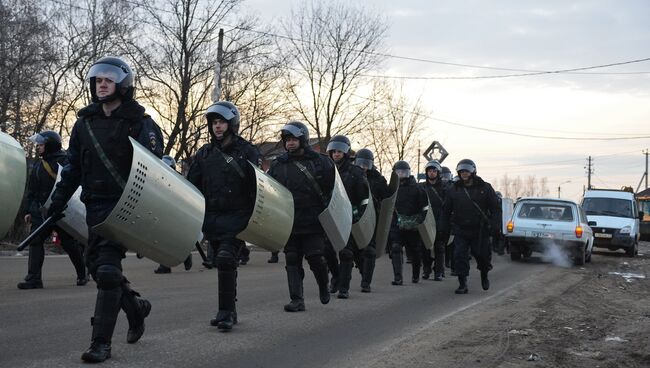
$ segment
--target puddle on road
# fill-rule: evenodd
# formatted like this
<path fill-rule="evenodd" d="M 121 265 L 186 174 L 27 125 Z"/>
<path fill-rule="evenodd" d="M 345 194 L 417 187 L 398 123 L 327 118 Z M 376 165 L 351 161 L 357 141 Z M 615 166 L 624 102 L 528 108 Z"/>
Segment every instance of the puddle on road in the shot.
<path fill-rule="evenodd" d="M 644 279 L 647 277 L 644 275 L 625 272 L 609 272 L 610 275 L 616 275 L 620 276 L 624 278 L 626 282 L 631 283 L 635 279 Z"/>

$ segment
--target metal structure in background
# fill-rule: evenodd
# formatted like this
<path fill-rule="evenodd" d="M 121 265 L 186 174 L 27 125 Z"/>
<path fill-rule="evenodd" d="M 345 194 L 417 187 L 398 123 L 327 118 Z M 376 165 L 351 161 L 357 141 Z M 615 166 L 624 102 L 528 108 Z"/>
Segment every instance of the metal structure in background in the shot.
<path fill-rule="evenodd" d="M 253 211 L 246 228 L 236 236 L 240 239 L 265 249 L 274 252 L 279 251 L 286 245 L 292 230 L 294 218 L 294 204 L 292 194 L 281 184 L 258 168 L 258 167 L 249 162 L 250 165 L 254 168 L 256 176 L 256 197 Z"/>
<path fill-rule="evenodd" d="M 23 198 L 27 176 L 25 152 L 20 144 L 13 138 L 6 133 L 0 132 L 0 208 L 0 237 L 4 237 L 14 223 L 20 207 Z"/>
<path fill-rule="evenodd" d="M 136 141 L 130 138 L 133 149 L 133 156 L 130 173 L 124 190 L 117 205 L 105 221 L 93 227 L 92 231 L 108 239 L 121 243 L 129 249 L 168 267 L 173 267 L 183 262 L 194 247 L 197 240 L 201 238 L 201 230 L 205 212 L 205 201 L 203 196 L 193 185 Z"/>
<path fill-rule="evenodd" d="M 443 147 L 441 143 L 437 141 L 433 141 L 429 147 L 424 151 L 423 156 L 428 160 L 426 161 L 431 161 L 435 159 L 441 164 L 449 154 L 447 150 Z M 436 151 L 438 154 L 436 155 Z"/>
<path fill-rule="evenodd" d="M 371 241 L 375 231 L 376 222 L 377 216 L 371 191 L 368 184 L 368 194 L 367 205 L 362 216 L 357 222 L 352 224 L 352 236 L 353 236 L 358 249 L 364 249 Z"/>
<path fill-rule="evenodd" d="M 67 206 L 63 212 L 64 217 L 57 221 L 55 224 L 65 231 L 76 240 L 84 245 L 88 245 L 88 230 L 86 220 L 86 209 L 84 203 L 81 202 L 80 197 L 82 188 L 78 187 L 68 202 Z M 62 166 L 59 164 L 58 172 L 55 184 L 44 206 L 48 210 L 51 203 L 51 197 L 54 192 L 56 185 L 61 179 Z"/>
<path fill-rule="evenodd" d="M 387 243 L 397 195 L 397 191 L 399 187 L 399 179 L 393 171 L 388 188 L 392 192 L 391 196 L 381 201 L 379 216 L 375 233 L 376 245 L 376 252 L 377 258 L 381 257 L 384 253 Z"/>
<path fill-rule="evenodd" d="M 348 197 L 344 186 L 337 169 L 335 167 L 335 181 L 328 206 L 325 210 L 318 215 L 319 221 L 323 227 L 328 238 L 333 247 L 337 252 L 343 249 L 346 245 L 351 234 L 352 222 L 352 207 Z"/>

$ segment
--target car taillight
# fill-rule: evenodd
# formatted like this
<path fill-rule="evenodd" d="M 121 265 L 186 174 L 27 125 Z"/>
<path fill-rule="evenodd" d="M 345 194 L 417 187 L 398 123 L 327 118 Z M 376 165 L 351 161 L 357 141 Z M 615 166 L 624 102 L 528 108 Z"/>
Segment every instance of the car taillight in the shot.
<path fill-rule="evenodd" d="M 509 221 L 507 225 L 507 231 L 508 233 L 512 233 L 514 229 L 514 223 L 511 221 Z"/>
<path fill-rule="evenodd" d="M 578 225 L 575 229 L 575 234 L 577 238 L 581 238 L 583 234 L 583 229 L 582 227 Z"/>

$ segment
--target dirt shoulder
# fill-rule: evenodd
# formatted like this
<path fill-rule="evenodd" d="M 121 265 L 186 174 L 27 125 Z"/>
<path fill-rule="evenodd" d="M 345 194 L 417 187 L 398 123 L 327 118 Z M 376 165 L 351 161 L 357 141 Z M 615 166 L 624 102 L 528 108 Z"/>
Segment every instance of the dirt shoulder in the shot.
<path fill-rule="evenodd" d="M 650 242 L 641 242 L 639 257 L 629 258 L 623 254 L 605 251 L 594 254 L 592 262 L 583 268 L 555 268 L 540 277 L 525 281 L 483 303 L 426 326 L 419 332 L 385 349 L 383 353 L 364 366 L 373 367 L 604 367 L 650 367 L 650 289 L 647 277 L 650 273 Z"/>

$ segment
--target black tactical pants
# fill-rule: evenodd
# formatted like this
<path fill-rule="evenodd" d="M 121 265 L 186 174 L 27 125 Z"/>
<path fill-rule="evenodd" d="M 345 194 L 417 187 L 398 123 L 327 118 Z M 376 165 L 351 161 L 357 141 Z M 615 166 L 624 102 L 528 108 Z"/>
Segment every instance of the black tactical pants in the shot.
<path fill-rule="evenodd" d="M 390 242 L 390 255 L 393 265 L 395 275 L 395 279 L 401 279 L 403 254 L 402 248 L 404 248 L 407 254 L 411 258 L 412 270 L 412 277 L 414 281 L 418 279 L 421 265 L 421 243 L 421 239 L 418 230 L 407 230 L 391 229 L 389 240 Z"/>
<path fill-rule="evenodd" d="M 303 300 L 303 281 L 304 277 L 303 258 L 306 258 L 317 282 L 322 301 L 322 294 L 327 293 L 328 275 L 327 263 L 324 256 L 325 246 L 325 234 L 321 233 L 303 234 L 294 234 L 290 236 L 284 249 L 289 289 L 291 300 Z"/>
<path fill-rule="evenodd" d="M 211 240 L 209 245 L 213 248 L 215 255 L 215 264 L 218 271 L 218 283 L 219 311 L 235 312 L 236 300 L 236 287 L 237 269 L 239 262 L 240 251 L 245 246 L 244 242 L 231 236 L 223 236 L 218 240 Z"/>
<path fill-rule="evenodd" d="M 477 263 L 477 267 L 481 272 L 486 272 L 492 269 L 491 260 L 491 251 L 489 241 L 489 237 L 486 232 L 478 232 L 456 231 L 454 239 L 454 257 L 455 267 L 454 269 L 458 276 L 468 276 L 470 267 L 469 262 L 469 257 L 470 253 Z"/>

